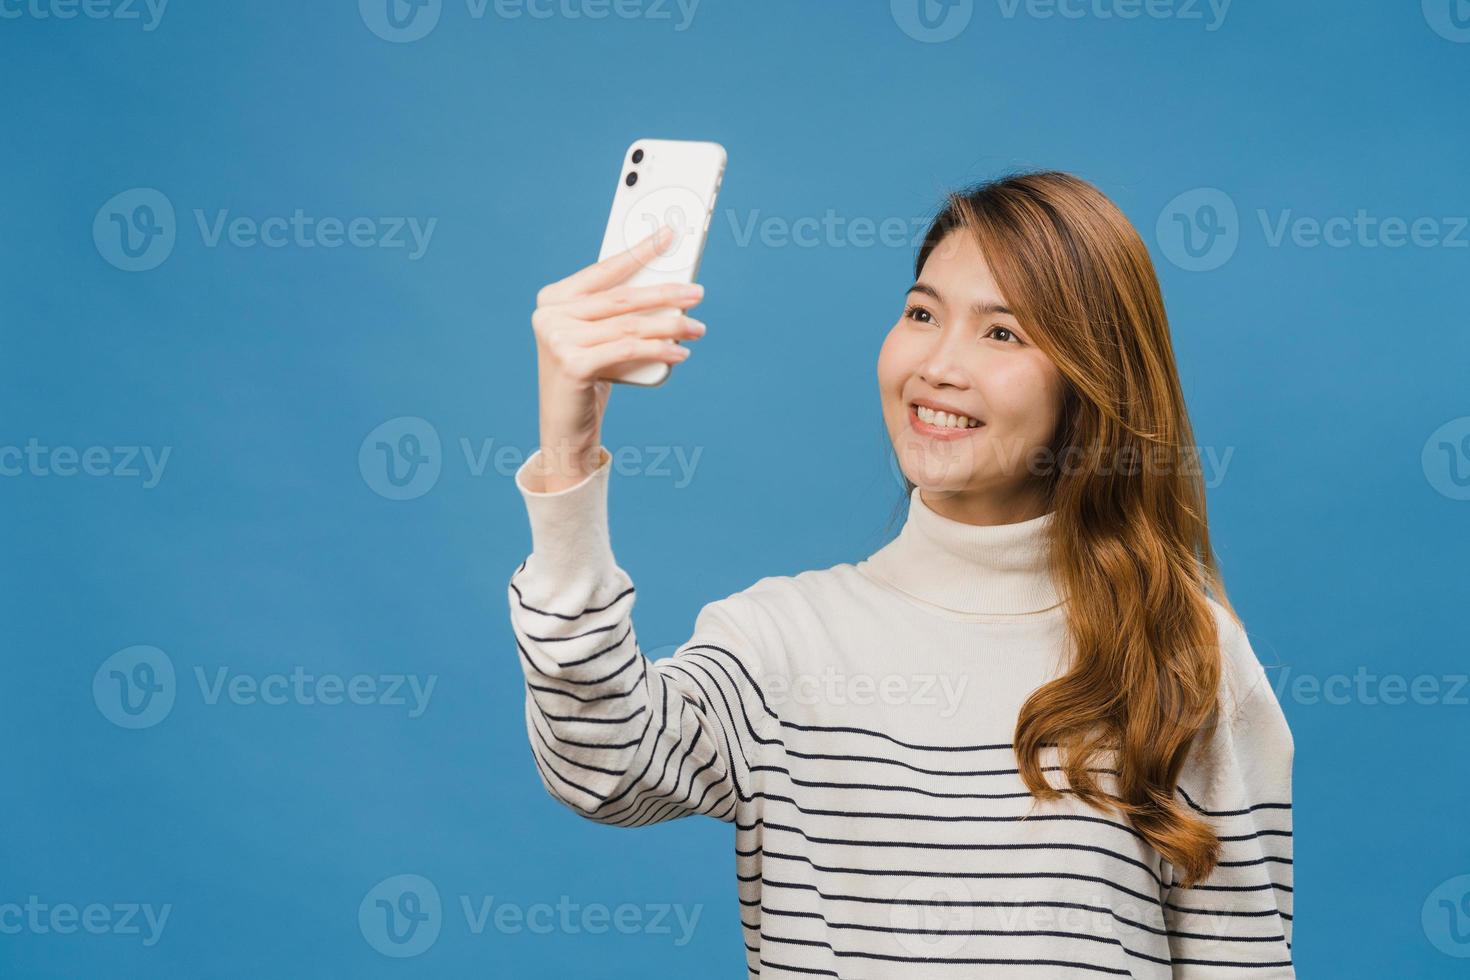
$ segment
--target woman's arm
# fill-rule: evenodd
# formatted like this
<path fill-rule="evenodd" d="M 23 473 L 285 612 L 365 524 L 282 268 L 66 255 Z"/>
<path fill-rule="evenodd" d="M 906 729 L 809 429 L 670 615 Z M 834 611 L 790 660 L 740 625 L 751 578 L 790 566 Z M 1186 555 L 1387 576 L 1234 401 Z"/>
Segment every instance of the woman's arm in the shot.
<path fill-rule="evenodd" d="M 609 538 L 606 500 L 610 457 L 599 439 L 611 382 L 621 364 L 646 358 L 681 362 L 690 351 L 673 340 L 696 340 L 705 328 L 691 317 L 666 313 L 695 305 L 703 294 L 698 286 L 671 284 L 631 287 L 626 282 L 673 239 L 665 226 L 632 247 L 540 289 L 531 319 L 536 338 L 541 443 L 514 477 L 530 516 L 534 549 L 508 583 L 511 619 L 527 684 L 526 719 L 533 754 L 547 791 L 576 811 L 598 822 L 634 827 L 700 811 L 730 821 L 741 797 L 748 797 L 748 773 L 769 717 L 755 675 L 756 646 L 740 623 L 744 599 L 738 595 L 706 606 L 696 622 L 695 636 L 671 658 L 652 663 L 639 650 L 631 616 L 635 598 L 631 579 L 614 561 Z"/>
<path fill-rule="evenodd" d="M 522 477 L 537 462 L 534 454 L 515 476 L 532 524 L 533 551 L 511 577 L 508 593 L 511 619 L 527 686 L 525 713 L 531 748 L 545 788 L 556 799 L 590 820 L 620 826 L 643 826 L 700 812 L 730 822 L 741 799 L 749 799 L 749 769 L 758 757 L 769 714 L 760 691 L 758 647 L 745 596 L 738 594 L 706 605 L 698 616 L 693 637 L 671 657 L 652 662 L 640 652 L 632 619 L 636 593 L 627 573 L 616 564 L 610 545 L 606 503 L 611 457 L 598 445 L 600 462 L 582 482 L 555 492 L 529 490 Z"/>
<path fill-rule="evenodd" d="M 1291 950 L 1293 901 L 1292 772 L 1294 744 L 1285 716 L 1243 630 L 1232 624 L 1224 642 L 1235 645 L 1233 662 L 1247 664 L 1248 690 L 1198 753 L 1180 781 L 1179 792 L 1188 805 L 1211 822 L 1221 840 L 1220 861 L 1211 875 L 1191 889 L 1173 885 L 1162 896 L 1176 978 L 1294 979 Z M 1166 881 L 1174 882 L 1177 872 L 1165 861 Z"/>

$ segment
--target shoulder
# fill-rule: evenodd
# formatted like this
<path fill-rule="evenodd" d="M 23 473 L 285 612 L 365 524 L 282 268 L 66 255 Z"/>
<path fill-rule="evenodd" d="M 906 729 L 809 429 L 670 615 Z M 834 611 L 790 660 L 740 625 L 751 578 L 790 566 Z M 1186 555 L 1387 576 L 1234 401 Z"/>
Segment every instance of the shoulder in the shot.
<path fill-rule="evenodd" d="M 811 569 L 787 575 L 772 575 L 761 577 L 738 594 L 769 615 L 782 618 L 820 613 L 840 612 L 864 601 L 864 591 L 868 581 L 851 563 L 843 562 L 823 568 Z"/>
<path fill-rule="evenodd" d="M 785 575 L 766 575 L 716 603 L 738 619 L 752 636 L 762 634 L 771 638 L 808 635 L 809 630 L 822 630 L 836 617 L 850 618 L 854 610 L 872 606 L 871 584 L 851 563 L 843 562 L 828 567 L 807 570 Z"/>
<path fill-rule="evenodd" d="M 1247 629 L 1225 606 L 1213 598 L 1207 596 L 1207 602 L 1215 617 L 1221 660 L 1221 674 L 1220 689 L 1223 717 L 1229 719 L 1236 717 L 1247 704 L 1258 703 L 1262 697 L 1275 706 L 1275 696 L 1267 670 L 1258 655 Z"/>
<path fill-rule="evenodd" d="M 1221 634 L 1221 713 L 1216 724 L 1192 740 L 1188 756 L 1177 785 L 1195 811 L 1211 817 L 1245 817 L 1266 810 L 1290 810 L 1294 739 L 1267 672 L 1256 655 L 1246 630 L 1222 604 L 1209 600 Z"/>
<path fill-rule="evenodd" d="M 789 575 L 769 575 L 760 578 L 744 588 L 704 605 L 696 619 L 693 642 L 697 645 L 714 644 L 735 657 L 752 683 L 763 690 L 776 679 L 794 677 L 820 648 L 821 641 L 836 632 L 840 621 L 851 617 L 853 590 L 861 588 L 861 577 L 850 565 L 840 564 L 828 568 L 805 571 Z"/>

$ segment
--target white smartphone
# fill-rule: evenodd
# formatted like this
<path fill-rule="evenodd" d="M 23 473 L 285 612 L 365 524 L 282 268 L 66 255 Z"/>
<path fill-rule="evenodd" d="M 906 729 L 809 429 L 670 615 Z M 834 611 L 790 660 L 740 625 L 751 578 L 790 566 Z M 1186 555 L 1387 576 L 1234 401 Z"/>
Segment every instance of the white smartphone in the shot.
<path fill-rule="evenodd" d="M 624 153 L 618 183 L 598 260 L 627 249 L 666 223 L 675 229 L 672 243 L 624 282 L 636 286 L 695 282 L 728 155 L 719 143 L 697 141 L 642 139 L 634 141 Z M 662 360 L 629 362 L 606 376 L 611 381 L 646 386 L 659 386 L 668 376 L 672 365 Z M 653 315 L 680 315 L 679 308 L 649 311 Z"/>

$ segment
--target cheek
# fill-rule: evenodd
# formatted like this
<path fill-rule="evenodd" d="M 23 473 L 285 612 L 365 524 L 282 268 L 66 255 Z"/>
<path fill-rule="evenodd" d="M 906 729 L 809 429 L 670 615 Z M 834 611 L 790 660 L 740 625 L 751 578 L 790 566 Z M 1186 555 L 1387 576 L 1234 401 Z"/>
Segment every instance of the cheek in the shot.
<path fill-rule="evenodd" d="M 888 333 L 880 349 L 877 364 L 877 378 L 881 395 L 886 402 L 899 396 L 909 373 L 901 341 L 896 328 Z"/>
<path fill-rule="evenodd" d="M 1050 362 L 1043 358 L 1010 364 L 1001 371 L 990 376 L 987 388 L 987 401 L 994 413 L 1007 421 L 1009 425 L 1042 439 L 1048 438 L 1057 420 L 1060 406 L 1060 379 Z"/>

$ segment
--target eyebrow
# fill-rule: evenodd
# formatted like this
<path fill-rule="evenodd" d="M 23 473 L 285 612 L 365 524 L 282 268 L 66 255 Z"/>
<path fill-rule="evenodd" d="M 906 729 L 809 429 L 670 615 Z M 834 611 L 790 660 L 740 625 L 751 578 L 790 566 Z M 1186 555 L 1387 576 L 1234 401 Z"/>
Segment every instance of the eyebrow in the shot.
<path fill-rule="evenodd" d="M 1014 312 L 1009 308 L 1001 304 L 989 303 L 977 303 L 971 306 L 972 312 L 979 316 L 998 315 L 1006 315 L 1015 316 Z M 937 301 L 943 302 L 943 298 L 936 289 L 922 282 L 915 282 L 906 293 L 905 296 L 917 292 L 931 297 Z"/>

